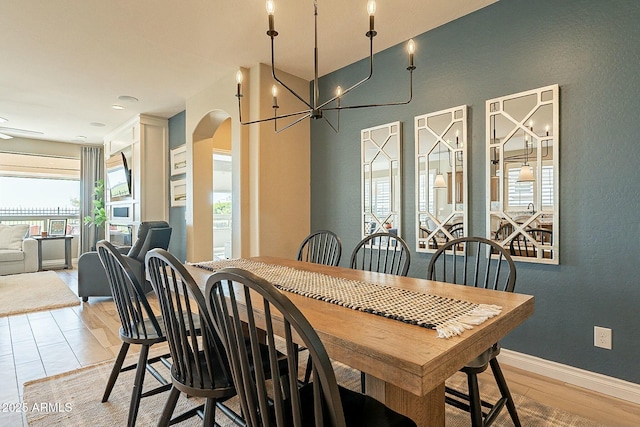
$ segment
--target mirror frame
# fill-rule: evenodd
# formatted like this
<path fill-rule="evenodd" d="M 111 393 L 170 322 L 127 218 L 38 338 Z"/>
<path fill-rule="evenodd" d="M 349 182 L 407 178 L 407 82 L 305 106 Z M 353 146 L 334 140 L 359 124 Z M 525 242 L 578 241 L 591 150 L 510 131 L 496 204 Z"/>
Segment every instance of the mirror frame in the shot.
<path fill-rule="evenodd" d="M 392 232 L 401 237 L 402 229 L 402 128 L 400 121 L 394 122 L 361 130 L 361 220 L 362 228 L 361 233 L 362 237 L 378 232 Z M 373 194 L 369 193 L 373 187 L 373 174 L 368 174 L 367 170 L 372 170 L 372 165 L 379 155 L 386 157 L 389 161 L 388 179 L 389 185 L 389 210 L 384 217 L 380 217 L 372 211 Z M 369 143 L 376 147 L 376 153 L 371 156 L 371 161 L 366 161 L 367 155 L 366 150 Z M 371 138 L 373 133 L 382 133 L 384 137 L 379 140 Z"/>
<path fill-rule="evenodd" d="M 447 241 L 454 238 L 468 235 L 468 188 L 467 184 L 468 164 L 467 160 L 468 134 L 468 109 L 467 104 L 414 117 L 415 139 L 415 195 L 416 217 L 416 252 L 432 253 L 437 250 L 439 241 L 443 239 Z M 448 174 L 447 185 L 447 198 L 452 201 L 452 211 L 442 223 L 431 213 L 427 202 L 421 203 L 421 191 L 425 193 L 425 197 L 436 191 L 432 188 L 423 188 L 430 184 L 421 182 L 420 167 L 420 162 L 425 159 L 428 165 L 429 154 L 440 144 L 445 144 L 455 162 L 451 162 L 451 170 Z M 450 120 L 442 132 L 429 127 L 429 118 L 450 115 Z M 449 220 L 461 216 L 463 229 L 460 236 L 451 234 L 447 224 Z M 444 139 L 448 131 L 458 123 L 463 126 L 455 144 Z M 423 130 L 429 133 L 435 141 L 429 142 L 425 152 L 420 151 L 420 134 Z M 424 231 L 421 227 L 421 217 L 430 217 L 435 226 L 433 230 L 426 229 L 430 233 L 423 237 Z M 420 209 L 421 204 L 425 207 Z M 459 193 L 462 197 L 458 198 Z"/>
<path fill-rule="evenodd" d="M 496 225 L 492 218 L 498 217 L 508 233 L 500 243 L 508 250 L 515 261 L 549 264 L 559 264 L 559 238 L 560 234 L 559 223 L 559 147 L 560 143 L 559 126 L 559 87 L 557 84 L 486 100 L 486 237 L 493 241 L 496 233 L 491 227 Z M 516 132 L 523 132 L 523 143 L 528 145 L 533 141 L 531 161 L 536 164 L 530 168 L 534 176 L 532 207 L 528 218 L 521 222 L 517 221 L 513 212 L 507 212 L 505 200 L 505 178 L 500 179 L 505 169 L 504 145 L 511 141 Z M 552 206 L 543 205 L 542 177 L 544 141 L 548 151 L 551 144 L 553 172 L 552 184 L 553 196 Z M 520 113 L 516 119 L 505 109 L 505 102 L 514 102 L 516 99 L 535 96 L 535 104 L 525 113 Z M 541 107 L 550 108 L 546 106 L 551 106 L 552 119 L 545 131 L 535 131 L 531 119 Z M 535 246 L 535 253 L 528 256 L 521 256 L 522 251 L 512 251 L 510 247 L 513 239 L 522 233 L 528 244 Z M 526 231 L 540 226 L 531 224 L 539 224 L 543 220 L 546 228 L 551 227 L 551 243 Z M 509 122 L 514 125 L 513 129 L 501 140 L 495 136 L 496 117 L 504 123 Z M 527 165 L 529 160 L 525 157 L 523 165 Z M 551 221 L 547 221 L 551 214 Z"/>

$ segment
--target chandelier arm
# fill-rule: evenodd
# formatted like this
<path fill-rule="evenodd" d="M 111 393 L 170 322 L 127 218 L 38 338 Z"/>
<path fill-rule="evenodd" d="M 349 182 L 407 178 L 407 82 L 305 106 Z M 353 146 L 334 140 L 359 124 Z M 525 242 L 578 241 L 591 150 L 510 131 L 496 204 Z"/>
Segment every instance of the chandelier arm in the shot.
<path fill-rule="evenodd" d="M 339 132 L 340 124 L 340 119 L 339 110 L 338 113 L 337 127 L 332 124 L 327 117 L 323 115 L 323 118 L 328 125 L 337 133 Z"/>
<path fill-rule="evenodd" d="M 310 117 L 311 113 L 311 110 L 303 110 L 297 112 L 262 119 L 244 122 L 243 123 L 241 119 L 241 124 L 244 125 L 259 123 L 263 122 L 274 121 L 280 119 L 297 116 L 304 115 L 299 121 L 305 118 Z"/>
<path fill-rule="evenodd" d="M 291 127 L 312 116 L 312 111 L 308 111 L 304 116 L 300 117 L 287 125 L 283 128 L 277 129 L 275 121 L 274 124 L 274 129 L 276 133 L 279 133 Z M 279 119 L 285 117 L 291 116 L 292 115 L 288 115 L 284 116 L 276 117 Z"/>
<path fill-rule="evenodd" d="M 282 81 L 277 77 L 274 62 L 274 38 L 272 35 L 271 40 L 271 66 L 272 76 L 275 80 L 303 103 L 311 109 L 313 109 L 313 106 L 299 95 L 295 91 L 289 87 Z"/>
<path fill-rule="evenodd" d="M 345 90 L 343 90 L 340 96 L 336 95 L 323 103 L 317 109 L 324 109 L 325 106 L 331 103 L 336 100 L 336 99 L 345 95 L 354 89 L 358 87 L 367 81 L 370 80 L 373 74 L 373 35 L 369 36 L 370 40 L 369 70 L 369 74 L 364 78 L 350 87 Z"/>
<path fill-rule="evenodd" d="M 413 91 L 412 78 L 413 70 L 409 70 L 410 72 L 410 90 L 409 99 L 405 101 L 392 102 L 388 103 L 374 104 L 367 104 L 348 106 L 341 106 L 326 108 L 322 110 L 327 111 L 337 110 L 337 111 L 345 109 L 354 109 L 374 107 L 395 106 L 404 105 L 408 104 L 412 101 L 413 95 Z"/>

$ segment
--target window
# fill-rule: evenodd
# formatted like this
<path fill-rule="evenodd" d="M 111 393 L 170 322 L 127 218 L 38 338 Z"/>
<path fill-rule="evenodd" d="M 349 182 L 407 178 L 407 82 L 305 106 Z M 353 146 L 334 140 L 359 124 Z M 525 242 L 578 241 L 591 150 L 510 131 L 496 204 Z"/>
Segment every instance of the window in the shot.
<path fill-rule="evenodd" d="M 552 165 L 542 167 L 541 186 L 541 192 L 542 190 L 541 199 L 543 207 L 553 208 L 554 192 L 554 184 L 553 186 L 554 179 L 553 174 L 554 170 Z"/>
<path fill-rule="evenodd" d="M 518 182 L 520 167 L 508 169 L 508 204 L 510 208 L 519 207 L 526 207 L 535 200 L 534 193 L 534 182 Z M 542 166 L 541 179 L 541 199 L 543 207 L 552 207 L 554 198 L 553 189 L 553 166 Z"/>
<path fill-rule="evenodd" d="M 4 223 L 28 223 L 32 226 L 31 231 L 32 236 L 48 229 L 48 221 L 52 219 L 67 219 L 67 234 L 79 234 L 80 228 L 79 207 L 80 185 L 79 173 L 80 163 L 79 159 L 8 153 L 0 153 L 0 220 Z"/>
<path fill-rule="evenodd" d="M 527 205 L 534 202 L 534 191 L 533 182 L 518 182 L 520 167 L 508 169 L 508 204 L 510 208 L 519 207 L 527 207 Z"/>
<path fill-rule="evenodd" d="M 46 210 L 77 211 L 79 207 L 80 180 L 25 177 L 14 177 L 0 176 L 0 193 L 2 193 L 2 199 L 0 202 L 0 209 L 5 210 L 18 209 L 25 210 Z"/>

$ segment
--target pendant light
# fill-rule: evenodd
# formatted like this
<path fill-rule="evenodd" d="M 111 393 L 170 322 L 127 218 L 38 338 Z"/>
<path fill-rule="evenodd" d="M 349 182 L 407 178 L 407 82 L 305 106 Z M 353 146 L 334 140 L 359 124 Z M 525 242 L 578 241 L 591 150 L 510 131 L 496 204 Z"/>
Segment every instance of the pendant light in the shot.
<path fill-rule="evenodd" d="M 434 182 L 434 188 L 437 189 L 446 189 L 447 185 L 444 178 L 442 173 L 438 172 L 436 175 Z M 438 147 L 438 157 L 439 169 L 437 170 L 441 171 L 441 159 L 440 150 Z M 440 145 L 439 143 L 438 146 Z"/>
<path fill-rule="evenodd" d="M 525 157 L 524 162 L 521 167 L 518 177 L 517 182 L 531 182 L 535 181 L 535 179 L 532 168 L 528 163 L 528 149 L 529 151 L 528 140 L 525 132 L 524 139 Z M 531 131 L 533 131 L 533 127 L 531 127 Z"/>

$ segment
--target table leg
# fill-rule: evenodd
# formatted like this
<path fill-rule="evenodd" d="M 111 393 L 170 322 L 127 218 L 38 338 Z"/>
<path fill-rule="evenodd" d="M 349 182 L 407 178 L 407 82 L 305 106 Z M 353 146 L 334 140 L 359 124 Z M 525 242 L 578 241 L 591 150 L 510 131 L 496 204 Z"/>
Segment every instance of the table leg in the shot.
<path fill-rule="evenodd" d="M 366 393 L 383 403 L 392 409 L 409 417 L 416 422 L 419 427 L 444 427 L 445 423 L 445 385 L 441 384 L 424 396 L 418 396 L 400 388 L 367 374 L 366 377 Z"/>
<path fill-rule="evenodd" d="M 38 253 L 38 271 L 42 271 L 42 241 L 41 239 L 37 239 Z"/>
<path fill-rule="evenodd" d="M 72 268 L 71 255 L 71 244 L 72 238 L 70 237 L 65 237 L 65 269 L 70 269 Z"/>

